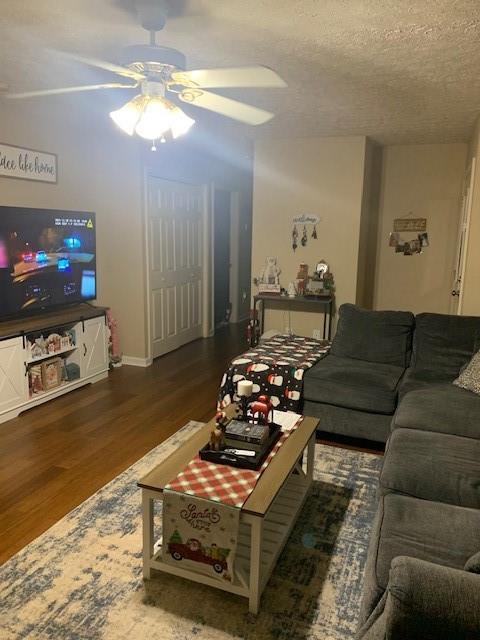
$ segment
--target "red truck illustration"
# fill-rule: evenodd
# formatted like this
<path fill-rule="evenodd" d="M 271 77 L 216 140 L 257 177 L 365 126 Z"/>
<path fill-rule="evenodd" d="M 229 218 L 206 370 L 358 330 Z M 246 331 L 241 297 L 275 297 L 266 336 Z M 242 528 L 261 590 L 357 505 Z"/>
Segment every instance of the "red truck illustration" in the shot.
<path fill-rule="evenodd" d="M 168 544 L 168 551 L 174 560 L 179 561 L 185 558 L 193 561 L 211 565 L 216 573 L 221 573 L 227 570 L 228 566 L 226 560 L 230 550 L 220 548 L 213 544 L 207 548 L 202 546 L 199 540 L 193 538 L 189 538 L 186 543 L 180 542 L 174 542 L 170 541 Z"/>

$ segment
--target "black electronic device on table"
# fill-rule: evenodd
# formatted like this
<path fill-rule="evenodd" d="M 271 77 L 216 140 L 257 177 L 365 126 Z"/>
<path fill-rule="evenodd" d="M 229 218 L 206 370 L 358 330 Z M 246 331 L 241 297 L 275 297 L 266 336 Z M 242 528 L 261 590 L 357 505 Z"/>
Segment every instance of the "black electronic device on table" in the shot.
<path fill-rule="evenodd" d="M 237 427 L 243 423 L 245 430 L 250 429 L 247 437 L 256 432 L 255 427 L 260 427 L 261 425 L 233 420 L 226 425 L 226 431 L 225 435 L 226 445 L 224 450 L 216 451 L 211 449 L 208 442 L 199 452 L 200 458 L 213 463 L 222 464 L 239 468 L 244 468 L 254 470 L 258 470 L 282 434 L 281 426 L 274 424 L 270 424 L 267 438 L 262 441 L 257 443 L 250 441 L 242 440 L 237 437 L 231 437 L 228 433 L 228 429 L 230 425 Z"/>

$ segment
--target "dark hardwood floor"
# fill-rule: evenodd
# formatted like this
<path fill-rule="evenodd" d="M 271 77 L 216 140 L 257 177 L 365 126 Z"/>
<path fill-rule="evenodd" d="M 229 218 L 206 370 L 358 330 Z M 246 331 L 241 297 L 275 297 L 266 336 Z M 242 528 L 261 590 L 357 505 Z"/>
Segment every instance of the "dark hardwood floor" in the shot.
<path fill-rule="evenodd" d="M 0 564 L 6 560 L 56 522 L 71 510 L 169 436 L 191 419 L 206 421 L 213 416 L 221 376 L 230 358 L 246 349 L 244 326 L 230 325 L 219 331 L 214 338 L 197 341 L 156 360 L 152 366 L 145 369 L 125 366 L 112 372 L 107 380 L 76 391 L 24 413 L 16 419 L 0 425 Z"/>
<path fill-rule="evenodd" d="M 16 419 L 0 425 L 0 564 L 7 559 L 129 466 L 191 419 L 206 421 L 213 416 L 220 379 L 230 358 L 246 349 L 244 325 L 229 325 L 218 332 L 214 338 L 196 341 L 157 360 L 147 369 L 126 366 L 113 370 L 107 380 L 78 390 L 24 413 Z"/>

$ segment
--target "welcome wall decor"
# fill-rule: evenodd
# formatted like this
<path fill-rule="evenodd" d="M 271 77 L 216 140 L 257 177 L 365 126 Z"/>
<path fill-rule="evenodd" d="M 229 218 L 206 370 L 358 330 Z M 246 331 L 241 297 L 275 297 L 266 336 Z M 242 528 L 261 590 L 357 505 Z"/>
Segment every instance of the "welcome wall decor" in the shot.
<path fill-rule="evenodd" d="M 11 178 L 22 179 L 52 183 L 57 183 L 57 158 L 56 154 L 0 143 L 0 176 Z"/>
<path fill-rule="evenodd" d="M 317 215 L 305 214 L 301 214 L 301 215 L 293 217 L 292 242 L 292 248 L 295 253 L 298 246 L 298 241 L 299 233 L 296 225 L 303 225 L 303 233 L 300 241 L 302 246 L 306 246 L 308 241 L 307 230 L 307 224 L 313 225 L 311 236 L 314 240 L 318 238 L 316 225 L 321 222 L 321 218 Z"/>

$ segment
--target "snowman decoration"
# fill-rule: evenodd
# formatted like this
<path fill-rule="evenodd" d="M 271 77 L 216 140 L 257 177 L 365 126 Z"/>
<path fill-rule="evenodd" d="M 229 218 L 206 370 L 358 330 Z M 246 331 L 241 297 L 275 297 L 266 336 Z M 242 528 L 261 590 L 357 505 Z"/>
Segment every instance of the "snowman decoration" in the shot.
<path fill-rule="evenodd" d="M 267 257 L 260 278 L 258 279 L 259 293 L 280 293 L 280 289 L 279 276 L 281 271 L 277 265 L 277 257 Z"/>

